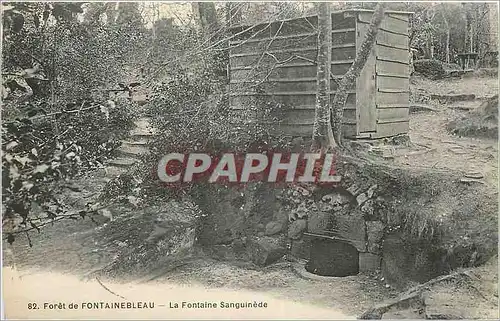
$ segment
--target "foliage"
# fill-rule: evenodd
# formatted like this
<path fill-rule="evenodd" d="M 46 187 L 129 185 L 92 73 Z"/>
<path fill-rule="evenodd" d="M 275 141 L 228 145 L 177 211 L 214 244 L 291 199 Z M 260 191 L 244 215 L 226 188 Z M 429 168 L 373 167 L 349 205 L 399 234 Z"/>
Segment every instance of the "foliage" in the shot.
<path fill-rule="evenodd" d="M 13 242 L 15 234 L 25 231 L 38 230 L 49 222 L 67 218 L 83 217 L 97 209 L 91 207 L 74 211 L 58 197 L 65 188 L 78 192 L 78 188 L 67 183 L 70 178 L 101 166 L 109 158 L 121 139 L 132 126 L 133 106 L 129 101 L 109 101 L 105 89 L 126 77 L 123 66 L 133 55 L 135 42 L 142 30 L 124 17 L 120 24 L 104 24 L 98 21 L 83 21 L 77 17 L 83 12 L 83 3 L 3 3 L 3 20 L 4 24 L 2 74 L 11 76 L 2 85 L 7 90 L 2 111 L 2 187 L 4 211 L 2 219 L 8 241 Z M 15 93 L 33 91 L 19 99 L 15 99 Z"/>
<path fill-rule="evenodd" d="M 36 230 L 48 220 L 55 219 L 66 213 L 69 208 L 56 197 L 65 187 L 78 192 L 78 187 L 58 183 L 88 170 L 100 167 L 119 144 L 118 139 L 124 135 L 127 127 L 122 126 L 131 120 L 124 108 L 110 110 L 102 105 L 91 102 L 84 102 L 77 104 L 68 105 L 66 110 L 51 117 L 26 117 L 2 123 L 2 192 L 5 209 L 2 220 L 13 219 L 22 225 L 29 225 Z M 77 213 L 83 217 L 86 211 Z M 59 126 L 53 126 L 55 121 Z M 84 111 L 78 112 L 79 107 Z"/>

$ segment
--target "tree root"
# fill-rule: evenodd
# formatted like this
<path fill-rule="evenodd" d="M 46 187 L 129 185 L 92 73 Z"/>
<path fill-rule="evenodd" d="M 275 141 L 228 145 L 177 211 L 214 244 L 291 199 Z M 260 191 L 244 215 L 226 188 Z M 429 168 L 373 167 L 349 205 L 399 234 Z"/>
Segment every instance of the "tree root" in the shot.
<path fill-rule="evenodd" d="M 423 292 L 438 283 L 455 279 L 464 276 L 470 279 L 475 279 L 475 278 L 470 271 L 459 271 L 451 274 L 438 277 L 427 282 L 416 286 L 403 293 L 397 298 L 373 307 L 363 313 L 358 319 L 381 319 L 384 314 L 392 310 L 401 310 L 411 308 L 424 308 L 425 306 Z"/>

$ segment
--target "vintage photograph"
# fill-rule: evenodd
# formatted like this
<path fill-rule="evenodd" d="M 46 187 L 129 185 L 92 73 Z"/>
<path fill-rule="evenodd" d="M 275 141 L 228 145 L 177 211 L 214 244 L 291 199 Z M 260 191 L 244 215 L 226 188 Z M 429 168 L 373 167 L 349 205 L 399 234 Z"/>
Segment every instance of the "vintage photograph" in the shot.
<path fill-rule="evenodd" d="M 497 1 L 315 2 L 74 1 L 1 1 L 2 244 L 2 319 L 73 319 L 250 320 L 499 319 L 498 278 L 498 79 L 499 5 Z"/>

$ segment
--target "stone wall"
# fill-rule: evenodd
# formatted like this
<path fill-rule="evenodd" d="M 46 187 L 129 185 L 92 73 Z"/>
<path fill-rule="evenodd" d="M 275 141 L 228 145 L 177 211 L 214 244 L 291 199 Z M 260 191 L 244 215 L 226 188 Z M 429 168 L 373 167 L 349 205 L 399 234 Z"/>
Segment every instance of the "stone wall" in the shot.
<path fill-rule="evenodd" d="M 380 270 L 380 262 L 384 225 L 379 216 L 384 200 L 378 196 L 378 186 L 374 184 L 364 187 L 354 184 L 332 188 L 320 188 L 313 186 L 278 187 L 257 183 L 253 183 L 242 189 L 227 188 L 222 186 L 211 186 L 200 206 L 203 211 L 209 214 L 201 220 L 199 225 L 198 242 L 209 253 L 220 259 L 248 259 L 259 265 L 271 264 L 287 254 L 300 258 L 308 259 L 310 254 L 310 244 L 315 235 L 321 235 L 341 240 L 355 247 L 360 254 L 360 272 Z M 218 202 L 210 202 L 215 198 Z"/>
<path fill-rule="evenodd" d="M 345 189 L 340 187 L 324 191 L 328 192 L 311 206 L 317 210 L 310 211 L 308 215 L 291 222 L 288 229 L 288 235 L 291 240 L 291 254 L 304 259 L 309 259 L 311 240 L 316 239 L 321 235 L 340 240 L 350 244 L 359 251 L 359 272 L 374 271 L 380 269 L 382 242 L 385 224 L 380 219 L 378 209 L 383 200 L 377 196 L 377 185 L 372 185 L 365 189 L 354 184 Z"/>
<path fill-rule="evenodd" d="M 311 241 L 322 236 L 348 243 L 358 250 L 359 256 L 359 273 L 381 270 L 387 281 L 406 286 L 407 281 L 422 282 L 459 266 L 479 264 L 496 252 L 498 240 L 497 204 L 482 186 L 464 183 L 461 179 L 461 174 L 434 170 L 390 168 L 376 164 L 361 163 L 355 159 L 338 160 L 338 172 L 342 178 L 341 184 L 334 187 L 306 186 L 278 186 L 261 183 L 253 183 L 239 189 L 213 185 L 202 188 L 204 197 L 197 202 L 205 214 L 197 225 L 197 244 L 208 253 L 219 259 L 230 260 L 247 260 L 261 266 L 272 264 L 286 255 L 309 260 Z"/>

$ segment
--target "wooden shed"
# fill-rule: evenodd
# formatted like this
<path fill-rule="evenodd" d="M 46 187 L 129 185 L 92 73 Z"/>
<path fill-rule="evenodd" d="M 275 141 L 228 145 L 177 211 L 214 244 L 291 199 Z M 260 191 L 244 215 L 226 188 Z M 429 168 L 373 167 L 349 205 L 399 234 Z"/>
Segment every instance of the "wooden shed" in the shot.
<path fill-rule="evenodd" d="M 229 89 L 231 111 L 235 114 L 241 114 L 244 110 L 253 106 L 259 108 L 266 102 L 273 103 L 281 108 L 280 116 L 272 123 L 284 134 L 296 136 L 311 136 L 312 132 L 317 84 L 316 74 L 317 42 L 317 15 L 281 21 L 277 21 L 250 26 L 238 26 L 231 28 L 233 37 L 230 43 L 230 53 L 229 68 L 230 84 Z M 355 138 L 372 138 L 387 137 L 408 132 L 409 100 L 409 17 L 411 13 L 405 12 L 387 11 L 378 34 L 375 46 L 355 86 L 350 89 L 344 112 L 343 127 L 344 137 Z M 337 82 L 348 70 L 354 61 L 357 49 L 361 46 L 373 13 L 371 10 L 357 9 L 332 13 L 332 38 L 330 94 L 332 100 L 337 86 Z"/>

